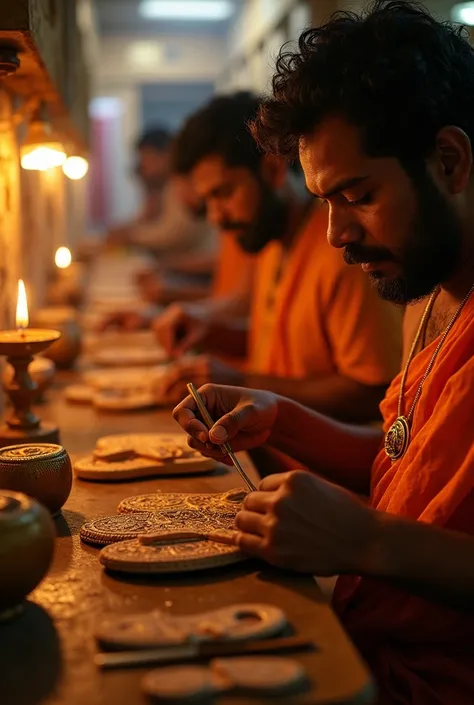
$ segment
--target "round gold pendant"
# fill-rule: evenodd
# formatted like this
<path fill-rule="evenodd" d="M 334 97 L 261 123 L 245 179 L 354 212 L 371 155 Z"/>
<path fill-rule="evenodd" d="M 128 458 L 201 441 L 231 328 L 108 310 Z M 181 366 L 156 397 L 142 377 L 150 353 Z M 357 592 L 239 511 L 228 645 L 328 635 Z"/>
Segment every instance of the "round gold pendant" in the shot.
<path fill-rule="evenodd" d="M 408 419 L 403 416 L 399 416 L 389 429 L 385 437 L 384 445 L 386 454 L 393 461 L 398 459 L 404 455 L 410 440 L 410 428 Z"/>

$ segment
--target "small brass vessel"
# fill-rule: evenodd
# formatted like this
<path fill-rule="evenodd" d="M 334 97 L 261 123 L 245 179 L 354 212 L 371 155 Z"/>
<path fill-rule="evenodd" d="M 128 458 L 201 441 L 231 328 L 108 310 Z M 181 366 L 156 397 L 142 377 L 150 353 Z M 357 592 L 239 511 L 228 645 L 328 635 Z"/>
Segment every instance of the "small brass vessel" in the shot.
<path fill-rule="evenodd" d="M 59 445 L 47 443 L 32 443 L 8 446 L 0 449 L 0 489 L 22 492 L 37 500 L 47 508 L 53 516 L 57 515 L 69 496 L 72 484 L 72 470 L 71 461 L 65 449 Z"/>
<path fill-rule="evenodd" d="M 0 623 L 20 613 L 24 599 L 40 582 L 45 575 L 50 565 L 54 550 L 55 528 L 49 513 L 39 502 L 20 493 L 0 491 Z"/>

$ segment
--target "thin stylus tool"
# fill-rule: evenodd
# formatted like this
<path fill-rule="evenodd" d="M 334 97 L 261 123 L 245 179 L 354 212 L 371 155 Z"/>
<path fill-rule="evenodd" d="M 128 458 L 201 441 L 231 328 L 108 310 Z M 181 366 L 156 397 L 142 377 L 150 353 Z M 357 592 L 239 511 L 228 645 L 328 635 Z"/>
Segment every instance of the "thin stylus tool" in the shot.
<path fill-rule="evenodd" d="M 194 384 L 190 383 L 186 385 L 189 392 L 195 401 L 202 418 L 209 430 L 215 425 L 201 397 Z M 247 475 L 233 451 L 229 443 L 227 442 L 219 446 L 226 455 L 229 456 L 235 468 L 251 491 L 257 491 L 257 489 Z"/>

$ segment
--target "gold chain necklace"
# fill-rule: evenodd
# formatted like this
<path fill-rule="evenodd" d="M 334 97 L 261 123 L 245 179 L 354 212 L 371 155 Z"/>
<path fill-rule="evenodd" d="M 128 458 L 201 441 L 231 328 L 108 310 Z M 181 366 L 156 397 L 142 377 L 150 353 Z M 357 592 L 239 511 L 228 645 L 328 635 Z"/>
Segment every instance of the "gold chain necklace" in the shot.
<path fill-rule="evenodd" d="M 407 414 L 403 416 L 403 400 L 406 380 L 409 368 L 413 358 L 421 336 L 433 307 L 436 298 L 440 290 L 439 288 L 433 292 L 423 314 L 404 369 L 401 381 L 398 402 L 397 418 L 386 433 L 384 444 L 386 454 L 393 461 L 397 460 L 403 456 L 410 442 L 410 429 L 413 412 L 422 392 L 423 385 L 431 370 L 444 342 L 474 290 L 474 283 L 453 315 L 442 335 L 433 353 L 415 394 L 412 404 Z"/>

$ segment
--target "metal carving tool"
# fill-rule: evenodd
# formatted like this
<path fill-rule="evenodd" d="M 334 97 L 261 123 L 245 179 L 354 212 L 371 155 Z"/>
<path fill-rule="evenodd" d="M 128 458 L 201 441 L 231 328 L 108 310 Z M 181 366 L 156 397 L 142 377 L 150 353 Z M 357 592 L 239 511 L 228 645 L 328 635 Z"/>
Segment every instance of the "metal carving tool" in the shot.
<path fill-rule="evenodd" d="M 209 430 L 215 425 L 198 391 L 192 382 L 186 385 L 188 390 L 192 396 L 197 406 L 203 420 L 209 429 Z M 257 491 L 257 489 L 249 478 L 236 457 L 229 443 L 227 442 L 219 446 L 221 447 L 222 452 L 229 456 L 235 468 L 251 491 Z"/>
<path fill-rule="evenodd" d="M 99 668 L 108 669 L 141 667 L 156 664 L 178 663 L 201 659 L 208 659 L 217 657 L 279 653 L 288 653 L 313 650 L 315 646 L 311 640 L 299 637 L 286 637 L 282 638 L 263 641 L 232 643 L 219 642 L 203 643 L 186 643 L 178 645 L 137 651 L 110 652 L 97 654 L 94 659 L 95 663 Z"/>

